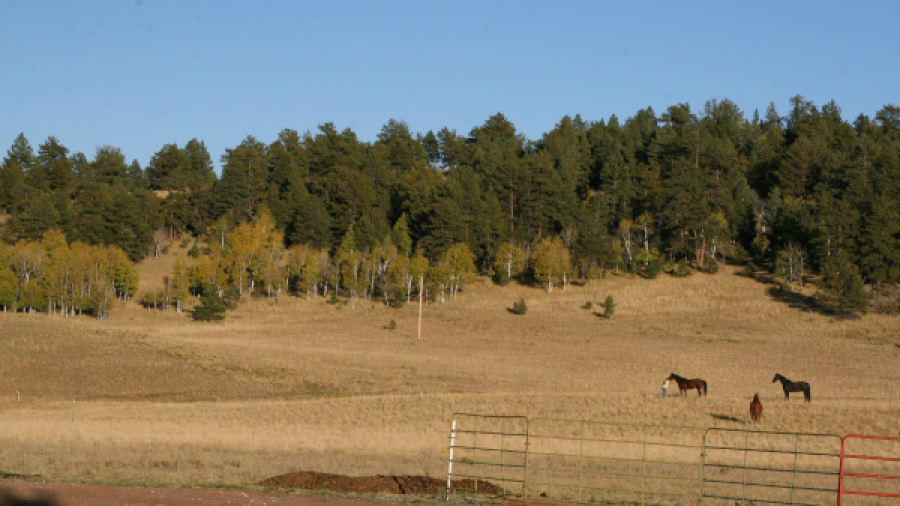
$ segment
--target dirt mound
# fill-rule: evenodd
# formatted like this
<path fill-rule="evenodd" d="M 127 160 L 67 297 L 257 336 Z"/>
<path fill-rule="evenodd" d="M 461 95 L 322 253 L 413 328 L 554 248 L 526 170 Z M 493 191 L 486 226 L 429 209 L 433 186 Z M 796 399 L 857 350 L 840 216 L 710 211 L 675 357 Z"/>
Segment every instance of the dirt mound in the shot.
<path fill-rule="evenodd" d="M 335 474 L 301 471 L 270 478 L 259 483 L 259 486 L 308 490 L 325 490 L 342 493 L 380 493 L 426 495 L 438 495 L 446 491 L 447 480 L 424 476 L 367 476 L 357 477 Z M 479 480 L 477 486 L 478 494 L 498 495 L 503 493 L 503 489 L 491 483 Z M 452 481 L 452 490 L 475 492 L 475 481 L 470 479 Z"/>

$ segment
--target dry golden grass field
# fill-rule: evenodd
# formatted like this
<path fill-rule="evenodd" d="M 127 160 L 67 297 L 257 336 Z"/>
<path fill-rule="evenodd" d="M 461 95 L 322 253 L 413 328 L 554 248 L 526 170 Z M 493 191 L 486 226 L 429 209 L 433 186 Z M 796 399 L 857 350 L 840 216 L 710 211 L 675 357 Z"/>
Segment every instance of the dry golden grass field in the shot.
<path fill-rule="evenodd" d="M 650 280 L 611 275 L 593 285 L 568 287 L 551 293 L 514 283 L 502 288 L 482 279 L 447 304 L 426 306 L 422 339 L 416 339 L 417 305 L 391 310 L 376 300 L 341 306 L 291 297 L 245 303 L 217 323 L 197 323 L 184 314 L 146 310 L 131 302 L 115 308 L 108 320 L 0 313 L 0 470 L 64 479 L 181 485 L 203 483 L 245 485 L 289 471 L 304 470 L 352 474 L 408 474 L 446 476 L 449 423 L 454 412 L 540 416 L 637 423 L 748 428 L 750 399 L 758 392 L 765 408 L 759 430 L 900 436 L 900 319 L 874 314 L 859 320 L 839 320 L 769 296 L 767 284 L 723 271 L 718 274 Z M 709 396 L 660 399 L 661 383 L 670 372 L 708 380 Z M 771 383 L 775 372 L 812 384 L 812 403 L 806 404 L 798 393 L 785 403 L 780 385 Z M 142 289 L 151 289 L 171 267 L 172 255 L 142 263 Z M 610 320 L 597 316 L 607 295 L 615 297 L 615 314 Z M 521 297 L 527 302 L 528 314 L 515 316 L 508 309 Z M 590 300 L 594 310 L 581 309 Z"/>

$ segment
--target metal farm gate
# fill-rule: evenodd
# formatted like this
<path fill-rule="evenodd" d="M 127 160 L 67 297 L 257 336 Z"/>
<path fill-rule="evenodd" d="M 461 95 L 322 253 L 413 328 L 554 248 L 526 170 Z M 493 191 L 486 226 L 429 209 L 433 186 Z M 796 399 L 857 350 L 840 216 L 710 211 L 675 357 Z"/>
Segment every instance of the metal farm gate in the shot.
<path fill-rule="evenodd" d="M 704 428 L 630 424 L 563 419 L 481 415 L 457 413 L 453 417 L 449 450 L 448 495 L 451 490 L 486 491 L 486 482 L 496 483 L 503 489 L 501 494 L 529 498 L 547 497 L 569 502 L 593 502 L 675 504 L 699 504 L 702 493 L 702 445 Z M 460 479 L 473 481 L 459 484 Z"/>
<path fill-rule="evenodd" d="M 453 414 L 449 449 L 450 457 L 447 486 L 447 495 L 453 490 L 477 493 L 485 490 L 486 482 L 497 484 L 503 489 L 500 495 L 510 495 L 523 496 L 527 464 L 527 441 L 528 419 L 523 416 L 497 416 L 461 413 Z M 455 485 L 451 485 L 451 478 L 458 481 Z"/>
<path fill-rule="evenodd" d="M 840 458 L 838 451 L 841 439 L 839 435 L 759 431 L 719 428 L 710 428 L 704 433 L 703 492 L 704 504 L 732 504 L 736 501 L 751 504 L 782 504 L 813 506 L 834 504 L 838 489 Z"/>
<path fill-rule="evenodd" d="M 851 434 L 844 437 L 841 442 L 841 455 L 838 505 L 865 503 L 866 504 L 900 504 L 900 458 L 885 455 L 900 455 L 900 437 L 888 437 Z"/>
<path fill-rule="evenodd" d="M 447 492 L 460 491 L 578 503 L 687 505 L 780 504 L 811 506 L 842 504 L 900 504 L 900 459 L 884 455 L 900 455 L 900 438 L 849 435 L 842 439 L 838 435 L 618 423 L 581 420 L 456 413 L 452 421 Z M 855 502 L 840 502 L 845 495 L 852 496 Z"/>
<path fill-rule="evenodd" d="M 703 428 L 662 425 L 649 425 L 548 418 L 534 418 L 528 422 L 528 449 L 525 490 L 525 497 L 545 496 L 582 503 L 589 502 L 676 504 L 698 504 L 702 491 L 702 466 L 701 453 Z"/>

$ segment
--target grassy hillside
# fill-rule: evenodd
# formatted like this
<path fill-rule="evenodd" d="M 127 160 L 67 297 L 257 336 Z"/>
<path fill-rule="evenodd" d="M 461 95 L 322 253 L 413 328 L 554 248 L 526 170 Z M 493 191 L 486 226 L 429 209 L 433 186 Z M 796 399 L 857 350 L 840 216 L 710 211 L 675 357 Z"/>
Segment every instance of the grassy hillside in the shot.
<path fill-rule="evenodd" d="M 540 289 L 513 284 L 502 288 L 482 279 L 449 304 L 426 306 L 422 340 L 416 340 L 416 305 L 390 310 L 374 300 L 349 307 L 291 297 L 245 303 L 219 323 L 195 323 L 185 315 L 141 309 L 134 301 L 115 309 L 107 321 L 0 313 L 0 426 L 20 455 L 51 454 L 58 465 L 44 474 L 185 483 L 209 480 L 239 483 L 297 469 L 355 474 L 446 473 L 445 441 L 453 411 L 706 426 L 743 426 L 752 394 L 759 393 L 765 407 L 761 429 L 771 430 L 900 435 L 900 344 L 897 319 L 877 315 L 845 322 L 772 298 L 765 283 L 725 273 L 653 280 L 612 276 L 592 286 L 574 286 L 548 294 Z M 708 380 L 709 397 L 659 399 L 660 384 L 670 372 Z M 771 383 L 775 372 L 811 383 L 813 403 L 784 402 L 780 385 Z M 142 263 L 142 281 L 162 276 L 172 255 Z M 615 297 L 615 315 L 610 320 L 597 316 L 607 295 Z M 517 316 L 507 310 L 522 297 L 528 305 L 528 314 Z M 178 470 L 159 462 L 181 462 Z M 581 309 L 586 301 L 593 301 L 593 310 Z"/>

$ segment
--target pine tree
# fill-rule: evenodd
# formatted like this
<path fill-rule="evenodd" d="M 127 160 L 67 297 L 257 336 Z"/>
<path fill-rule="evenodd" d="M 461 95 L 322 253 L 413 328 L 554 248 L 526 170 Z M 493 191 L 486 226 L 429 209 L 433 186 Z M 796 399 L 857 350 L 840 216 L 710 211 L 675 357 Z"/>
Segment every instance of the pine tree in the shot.
<path fill-rule="evenodd" d="M 838 314 L 847 317 L 866 313 L 868 308 L 868 297 L 865 290 L 863 281 L 858 269 L 849 259 L 846 254 L 835 254 L 825 260 L 822 270 L 823 276 L 821 290 L 817 293 L 817 297 Z"/>
<path fill-rule="evenodd" d="M 406 213 L 402 213 L 393 226 L 391 233 L 391 241 L 397 248 L 400 255 L 407 257 L 411 256 L 413 243 L 409 233 L 409 227 Z"/>
<path fill-rule="evenodd" d="M 191 312 L 192 318 L 196 321 L 218 321 L 224 319 L 224 315 L 229 306 L 226 302 L 215 290 L 206 290 L 200 299 L 200 304 L 195 307 Z"/>

